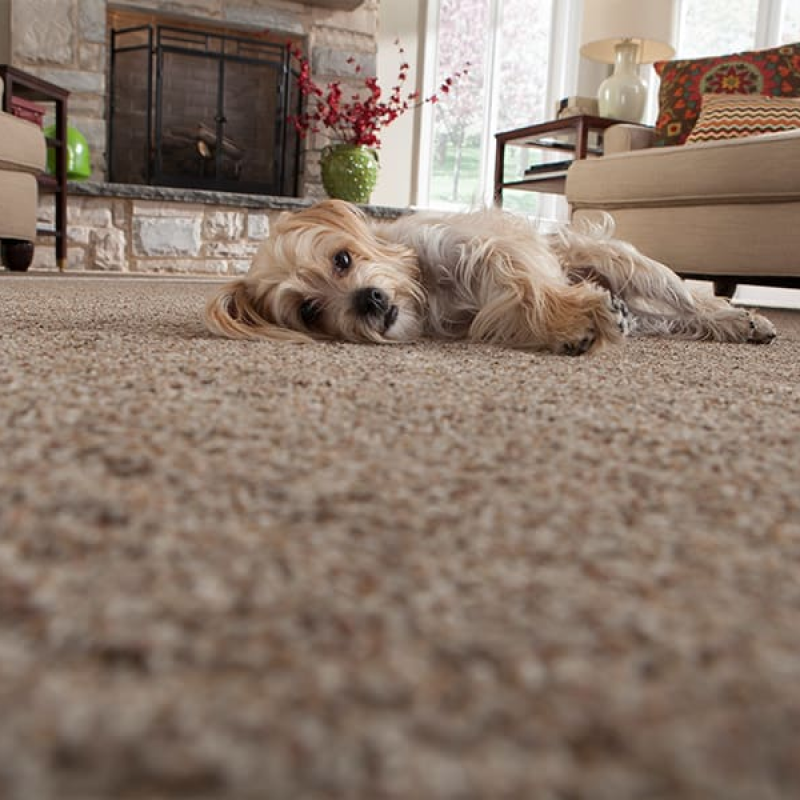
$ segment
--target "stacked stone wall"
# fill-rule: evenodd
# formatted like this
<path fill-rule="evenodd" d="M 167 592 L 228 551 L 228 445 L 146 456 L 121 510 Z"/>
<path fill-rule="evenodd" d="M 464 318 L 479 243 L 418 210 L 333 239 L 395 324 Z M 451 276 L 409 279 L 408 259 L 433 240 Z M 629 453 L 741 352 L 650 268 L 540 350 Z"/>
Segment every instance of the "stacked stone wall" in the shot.
<path fill-rule="evenodd" d="M 276 218 L 281 210 L 227 206 L 223 203 L 211 204 L 180 200 L 151 200 L 132 197 L 74 196 L 70 198 L 67 271 L 97 270 L 111 272 L 201 274 L 210 275 L 233 275 L 246 272 L 259 245 L 267 237 L 271 220 Z M 48 237 L 40 237 L 35 252 L 33 269 L 52 270 L 56 268 L 54 247 Z M 44 197 L 40 206 L 40 219 L 51 223 L 55 217 L 52 199 Z"/>

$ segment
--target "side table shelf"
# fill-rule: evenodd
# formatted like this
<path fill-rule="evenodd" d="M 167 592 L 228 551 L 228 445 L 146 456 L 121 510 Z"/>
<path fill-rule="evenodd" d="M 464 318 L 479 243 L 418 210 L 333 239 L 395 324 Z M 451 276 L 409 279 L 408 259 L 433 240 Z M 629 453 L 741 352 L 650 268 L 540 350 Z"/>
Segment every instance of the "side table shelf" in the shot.
<path fill-rule="evenodd" d="M 54 150 L 55 177 L 44 173 L 38 177 L 39 188 L 45 192 L 53 192 L 55 196 L 55 224 L 53 229 L 43 228 L 37 232 L 46 235 L 54 235 L 55 243 L 56 261 L 59 269 L 63 270 L 67 263 L 67 101 L 69 92 L 58 86 L 11 66 L 0 64 L 0 73 L 5 85 L 5 92 L 2 99 L 2 111 L 11 112 L 12 96 L 41 103 L 54 103 L 55 121 L 55 138 L 47 138 L 47 145 Z"/>
<path fill-rule="evenodd" d="M 567 170 L 574 160 L 603 155 L 603 131 L 621 120 L 584 115 L 576 115 L 495 134 L 496 150 L 494 192 L 495 205 L 502 206 L 504 188 L 548 193 L 563 194 Z M 506 180 L 505 173 L 506 149 L 511 147 L 536 149 L 551 154 L 553 159 L 528 167 L 521 176 Z"/>

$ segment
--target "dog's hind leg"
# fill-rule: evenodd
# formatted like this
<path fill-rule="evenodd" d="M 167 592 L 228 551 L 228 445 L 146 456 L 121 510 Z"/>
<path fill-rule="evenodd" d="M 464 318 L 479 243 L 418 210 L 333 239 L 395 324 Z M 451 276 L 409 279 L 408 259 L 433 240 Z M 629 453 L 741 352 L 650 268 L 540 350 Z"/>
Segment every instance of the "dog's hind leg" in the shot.
<path fill-rule="evenodd" d="M 682 338 L 734 342 L 767 343 L 775 339 L 775 328 L 769 320 L 745 309 L 734 307 L 725 299 L 692 291 L 680 277 L 666 266 L 644 255 L 630 244 L 608 237 L 605 229 L 597 228 L 586 234 L 569 230 L 553 236 L 552 245 L 570 282 L 589 281 L 600 285 L 627 303 L 631 316 L 631 334 L 636 335 L 672 336 Z"/>
<path fill-rule="evenodd" d="M 690 312 L 694 305 L 692 294 L 681 278 L 665 265 L 646 256 L 632 245 L 610 237 L 606 228 L 592 227 L 585 233 L 569 228 L 551 236 L 551 245 L 570 281 L 590 280 L 603 286 L 629 304 L 638 298 L 650 301 L 672 310 Z"/>
<path fill-rule="evenodd" d="M 764 344 L 771 342 L 776 336 L 774 325 L 766 318 L 743 308 L 734 307 L 722 298 L 693 293 L 694 308 L 688 312 L 665 312 L 632 305 L 630 309 L 633 320 L 632 325 L 632 335 L 672 336 L 679 338 L 726 342 Z"/>

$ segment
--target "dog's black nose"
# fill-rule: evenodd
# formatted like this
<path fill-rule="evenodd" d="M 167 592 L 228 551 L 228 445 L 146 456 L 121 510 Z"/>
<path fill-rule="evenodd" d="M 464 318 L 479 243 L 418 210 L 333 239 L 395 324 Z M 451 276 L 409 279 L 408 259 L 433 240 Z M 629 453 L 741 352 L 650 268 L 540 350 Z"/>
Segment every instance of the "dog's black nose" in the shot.
<path fill-rule="evenodd" d="M 384 314 L 389 308 L 389 299 L 386 293 L 381 289 L 374 287 L 366 287 L 355 291 L 353 298 L 353 303 L 356 313 L 360 316 L 368 316 L 376 314 Z"/>

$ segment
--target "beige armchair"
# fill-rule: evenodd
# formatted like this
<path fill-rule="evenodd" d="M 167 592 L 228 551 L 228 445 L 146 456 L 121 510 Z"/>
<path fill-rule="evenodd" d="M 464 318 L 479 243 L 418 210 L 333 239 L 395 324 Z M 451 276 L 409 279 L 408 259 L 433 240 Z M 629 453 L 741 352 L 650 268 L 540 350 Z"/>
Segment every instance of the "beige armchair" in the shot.
<path fill-rule="evenodd" d="M 44 169 L 46 158 L 46 147 L 44 135 L 36 125 L 0 111 L 0 255 L 3 265 L 12 270 L 25 271 L 32 261 L 36 236 L 38 189 L 36 175 Z M 3 82 L 0 78 L 0 98 L 3 92 Z"/>
<path fill-rule="evenodd" d="M 622 124 L 606 130 L 604 157 L 574 162 L 567 173 L 566 194 L 574 220 L 590 219 L 605 211 L 614 218 L 617 235 L 686 277 L 713 280 L 717 293 L 731 295 L 739 282 L 800 288 L 800 130 L 676 146 L 652 147 L 652 131 L 641 127 Z"/>

